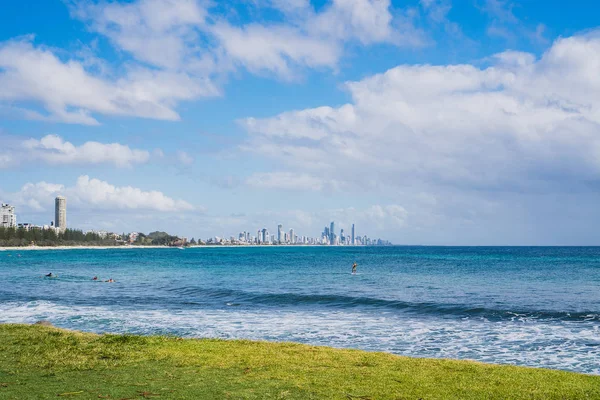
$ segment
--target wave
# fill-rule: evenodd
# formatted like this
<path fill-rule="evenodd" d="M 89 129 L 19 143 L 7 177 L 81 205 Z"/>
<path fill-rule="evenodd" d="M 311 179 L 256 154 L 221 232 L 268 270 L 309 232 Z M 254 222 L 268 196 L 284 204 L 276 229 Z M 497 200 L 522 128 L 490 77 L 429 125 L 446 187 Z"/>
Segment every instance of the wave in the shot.
<path fill-rule="evenodd" d="M 433 302 L 415 302 L 385 299 L 365 296 L 355 296 L 335 294 L 283 293 L 267 293 L 224 288 L 205 288 L 193 286 L 172 288 L 160 288 L 164 291 L 149 293 L 111 293 L 106 295 L 90 297 L 66 297 L 57 294 L 37 296 L 27 295 L 16 296 L 12 295 L 0 295 L 0 308 L 5 301 L 16 302 L 50 301 L 60 304 L 78 306 L 115 306 L 125 308 L 153 310 L 158 309 L 220 309 L 234 306 L 249 309 L 261 308 L 268 310 L 276 309 L 287 310 L 298 309 L 304 311 L 358 311 L 388 313 L 398 313 L 445 318 L 475 318 L 491 321 L 523 321 L 536 320 L 545 321 L 549 320 L 571 322 L 600 322 L 600 313 L 596 311 L 551 310 L 501 307 L 491 307 L 483 305 Z"/>
<path fill-rule="evenodd" d="M 229 304 L 242 305 L 256 305 L 278 307 L 288 307 L 297 306 L 301 307 L 316 306 L 344 309 L 361 308 L 378 309 L 384 311 L 400 311 L 418 314 L 443 316 L 470 317 L 478 317 L 490 320 L 509 320 L 528 319 L 574 321 L 600 321 L 600 314 L 596 311 L 567 311 L 512 309 L 502 309 L 471 305 L 427 302 L 411 302 L 370 297 L 327 294 L 271 293 L 251 292 L 232 289 L 224 289 L 188 287 L 169 290 L 181 296 L 193 296 L 195 300 L 199 297 L 204 300 L 208 298 L 216 300 L 227 300 Z"/>

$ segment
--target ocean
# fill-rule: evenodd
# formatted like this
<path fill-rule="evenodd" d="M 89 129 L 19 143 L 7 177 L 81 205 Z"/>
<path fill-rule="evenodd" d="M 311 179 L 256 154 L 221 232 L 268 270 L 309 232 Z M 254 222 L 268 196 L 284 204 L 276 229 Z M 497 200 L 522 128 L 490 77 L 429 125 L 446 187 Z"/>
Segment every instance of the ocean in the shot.
<path fill-rule="evenodd" d="M 274 341 L 285 341 L 386 352 L 415 357 L 470 359 L 484 362 L 549 368 L 600 374 L 600 247 L 411 247 L 263 247 L 168 249 L 56 250 L 26 251 L 16 249 L 0 252 L 0 322 L 25 323 L 48 320 L 58 327 L 94 332 L 175 335 L 185 337 L 241 338 Z M 353 262 L 358 263 L 358 274 L 350 274 Z M 50 272 L 59 277 L 51 279 L 42 276 Z M 113 277 L 115 283 L 100 282 Z M 101 281 L 91 281 L 97 275 Z"/>

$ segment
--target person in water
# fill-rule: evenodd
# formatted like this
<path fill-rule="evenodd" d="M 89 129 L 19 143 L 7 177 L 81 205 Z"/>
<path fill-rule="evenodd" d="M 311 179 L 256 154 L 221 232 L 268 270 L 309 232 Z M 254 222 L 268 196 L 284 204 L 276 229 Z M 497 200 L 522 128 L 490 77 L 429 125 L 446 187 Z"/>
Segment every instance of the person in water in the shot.
<path fill-rule="evenodd" d="M 352 269 L 352 274 L 356 274 L 357 265 L 356 261 L 354 264 L 353 262 Z"/>
<path fill-rule="evenodd" d="M 93 281 L 97 281 L 98 279 L 97 275 L 96 277 L 95 275 L 92 279 Z"/>
<path fill-rule="evenodd" d="M 114 283 L 115 282 L 111 277 L 110 279 L 105 282 L 111 283 Z"/>
<path fill-rule="evenodd" d="M 45 275 L 47 277 L 53 277 L 53 275 L 51 272 Z"/>

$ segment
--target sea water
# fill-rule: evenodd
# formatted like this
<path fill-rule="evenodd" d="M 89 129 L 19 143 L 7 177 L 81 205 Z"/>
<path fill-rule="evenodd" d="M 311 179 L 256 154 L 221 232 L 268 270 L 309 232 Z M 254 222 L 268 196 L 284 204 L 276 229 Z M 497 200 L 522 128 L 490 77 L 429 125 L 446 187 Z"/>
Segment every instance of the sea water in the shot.
<path fill-rule="evenodd" d="M 397 247 L 261 247 L 164 249 L 62 250 L 22 251 L 17 249 L 0 252 L 0 322 L 23 323 L 48 320 L 59 327 L 86 331 L 145 334 L 165 334 L 190 337 L 242 338 L 275 341 L 289 341 L 337 347 L 389 352 L 408 356 L 467 359 L 493 363 L 523 365 L 600 374 L 600 248 L 588 247 Z M 358 263 L 358 274 L 350 274 L 353 262 Z M 50 272 L 58 277 L 50 279 L 42 276 Z M 116 283 L 102 282 L 112 277 Z"/>

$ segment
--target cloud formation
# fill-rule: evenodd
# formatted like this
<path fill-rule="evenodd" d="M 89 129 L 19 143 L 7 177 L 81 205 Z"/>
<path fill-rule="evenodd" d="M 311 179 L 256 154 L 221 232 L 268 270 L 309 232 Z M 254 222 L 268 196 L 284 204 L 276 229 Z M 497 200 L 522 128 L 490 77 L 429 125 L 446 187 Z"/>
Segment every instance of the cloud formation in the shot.
<path fill-rule="evenodd" d="M 112 77 L 102 76 L 92 73 L 82 60 L 72 59 L 63 62 L 51 49 L 34 46 L 30 38 L 0 42 L 0 102 L 30 102 L 41 105 L 48 113 L 41 113 L 29 107 L 16 109 L 22 116 L 31 119 L 90 125 L 100 124 L 92 113 L 108 115 L 129 116 L 169 120 L 179 120 L 179 115 L 174 109 L 178 102 L 218 94 L 217 90 L 210 81 L 178 72 L 135 67 L 127 68 L 125 75 L 120 77 Z"/>
<path fill-rule="evenodd" d="M 0 153 L 0 169 L 14 166 L 27 161 L 43 162 L 49 164 L 56 165 L 77 164 L 81 165 L 98 164 L 112 164 L 117 167 L 130 167 L 136 164 L 142 164 L 148 162 L 151 154 L 146 150 L 132 149 L 129 146 L 117 143 L 102 143 L 94 141 L 89 141 L 78 146 L 65 140 L 59 136 L 50 134 L 38 139 L 17 140 L 16 138 L 3 138 L 3 153 Z"/>
<path fill-rule="evenodd" d="M 181 102 L 221 94 L 216 79 L 240 68 L 259 74 L 266 74 L 287 80 L 294 79 L 303 68 L 326 68 L 335 71 L 348 41 L 367 45 L 378 43 L 411 46 L 422 46 L 421 33 L 398 11 L 396 16 L 389 0 L 333 0 L 319 12 L 308 2 L 256 2 L 257 13 L 261 14 L 265 8 L 274 7 L 287 14 L 286 22 L 267 19 L 263 22 L 231 23 L 228 13 L 220 13 L 216 4 L 197 0 L 139 0 L 132 2 L 97 2 L 89 0 L 74 0 L 67 3 L 73 17 L 85 22 L 90 30 L 108 38 L 116 49 L 132 57 L 115 68 L 95 55 L 89 47 L 70 58 L 61 58 L 59 50 L 34 45 L 33 36 L 0 42 L 0 104 L 6 113 L 29 119 L 89 125 L 99 125 L 96 115 L 127 116 L 178 121 L 177 105 Z"/>
<path fill-rule="evenodd" d="M 523 37 L 535 44 L 541 44 L 545 45 L 549 42 L 544 35 L 546 30 L 546 25 L 539 23 L 533 26 L 529 23 L 519 19 L 515 14 L 513 10 L 518 7 L 516 3 L 510 0 L 483 0 L 480 6 L 481 11 L 487 15 L 490 20 L 487 29 L 487 34 L 492 37 L 496 37 L 515 42 L 519 37 Z"/>
<path fill-rule="evenodd" d="M 25 208 L 34 211 L 46 211 L 52 209 L 55 195 L 63 195 L 67 197 L 69 206 L 79 210 L 104 210 L 108 211 L 125 210 L 136 210 L 170 212 L 182 212 L 195 210 L 197 208 L 185 201 L 169 197 L 159 191 L 145 191 L 141 189 L 129 186 L 116 186 L 100 180 L 82 174 L 77 180 L 74 186 L 44 182 L 32 183 L 25 184 L 19 192 L 6 194 L 5 198 L 16 206 Z"/>
<path fill-rule="evenodd" d="M 272 173 L 257 173 L 252 175 L 246 179 L 246 184 L 254 188 L 267 189 L 280 189 L 304 191 L 319 191 L 324 189 L 328 186 L 335 186 L 335 182 L 327 182 L 317 177 L 302 173 L 278 172 Z"/>
<path fill-rule="evenodd" d="M 195 51 L 192 44 L 198 39 L 193 28 L 203 25 L 208 12 L 197 0 L 140 0 L 132 3 L 107 2 L 96 3 L 89 1 L 75 2 L 71 8 L 73 15 L 78 18 L 89 22 L 91 29 L 109 38 L 117 48 L 131 53 L 139 60 L 155 66 L 167 69 L 178 69 L 193 56 Z"/>
<path fill-rule="evenodd" d="M 403 187 L 416 184 L 485 190 L 570 190 L 572 186 L 600 180 L 600 96 L 600 80 L 596 71 L 600 61 L 600 32 L 559 39 L 538 60 L 532 53 L 506 52 L 492 56 L 486 68 L 467 64 L 442 66 L 424 65 L 402 65 L 359 81 L 345 83 L 354 101 L 339 107 L 323 107 L 287 112 L 265 119 L 248 118 L 240 122 L 252 136 L 245 148 L 280 162 L 286 168 L 326 179 L 339 179 L 350 187 Z"/>
<path fill-rule="evenodd" d="M 80 146 L 76 146 L 56 135 L 47 135 L 39 140 L 35 139 L 31 139 L 24 141 L 22 145 L 26 149 L 31 151 L 31 157 L 34 159 L 39 159 L 52 164 L 70 164 L 74 163 L 83 164 L 88 164 L 111 163 L 118 167 L 127 167 L 139 163 L 144 163 L 148 161 L 150 157 L 150 153 L 144 150 L 132 149 L 128 146 L 117 143 L 105 144 L 93 141 L 86 142 Z"/>

